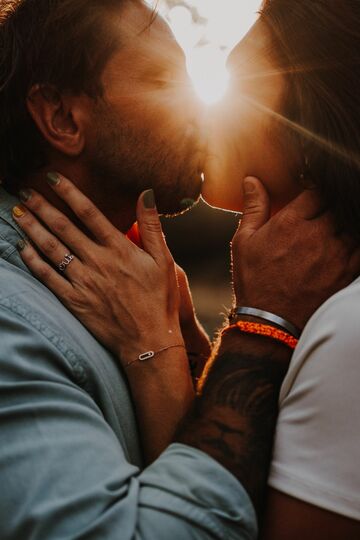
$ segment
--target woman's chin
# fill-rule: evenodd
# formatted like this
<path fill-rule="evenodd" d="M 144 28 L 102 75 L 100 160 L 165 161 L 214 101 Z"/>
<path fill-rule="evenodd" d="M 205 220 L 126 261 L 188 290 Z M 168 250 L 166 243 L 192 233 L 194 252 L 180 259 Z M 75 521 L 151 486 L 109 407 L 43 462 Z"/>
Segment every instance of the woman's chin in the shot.
<path fill-rule="evenodd" d="M 221 190 L 219 186 L 210 182 L 207 183 L 206 178 L 203 184 L 201 196 L 205 203 L 214 208 L 218 208 L 223 210 L 235 212 L 242 212 L 243 204 L 242 197 L 237 193 L 231 193 L 229 189 L 226 193 Z"/>

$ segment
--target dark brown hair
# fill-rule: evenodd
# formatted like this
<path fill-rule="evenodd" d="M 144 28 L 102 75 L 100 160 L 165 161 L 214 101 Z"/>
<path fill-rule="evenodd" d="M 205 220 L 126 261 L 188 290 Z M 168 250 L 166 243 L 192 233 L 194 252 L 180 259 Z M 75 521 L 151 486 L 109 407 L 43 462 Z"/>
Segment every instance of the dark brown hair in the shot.
<path fill-rule="evenodd" d="M 112 9 L 119 9 L 126 0 L 0 0 L 0 178 L 5 179 L 8 189 L 14 190 L 23 176 L 46 164 L 46 150 L 44 141 L 27 111 L 26 100 L 29 91 L 34 84 L 53 87 L 60 92 L 85 93 L 94 98 L 101 95 L 102 90 L 100 82 L 102 72 L 106 62 L 119 44 L 116 33 L 111 30 L 106 14 Z"/>
<path fill-rule="evenodd" d="M 333 214 L 338 231 L 348 233 L 360 243 L 360 0 L 278 0 L 264 0 L 260 17 L 270 30 L 273 51 L 279 68 L 286 74 L 288 86 L 283 112 L 292 131 L 287 134 L 297 138 L 303 153 L 305 173 L 318 188 L 325 205 Z"/>

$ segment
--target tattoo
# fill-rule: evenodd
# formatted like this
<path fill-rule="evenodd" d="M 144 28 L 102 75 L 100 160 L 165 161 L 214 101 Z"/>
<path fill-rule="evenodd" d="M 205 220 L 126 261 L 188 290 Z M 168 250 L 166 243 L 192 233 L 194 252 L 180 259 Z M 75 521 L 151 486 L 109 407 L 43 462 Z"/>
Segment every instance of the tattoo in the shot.
<path fill-rule="evenodd" d="M 261 514 L 266 488 L 268 472 L 271 458 L 273 438 L 278 411 L 278 398 L 281 385 L 287 369 L 287 364 L 270 357 L 262 358 L 231 353 L 225 353 L 216 357 L 206 375 L 192 411 L 178 432 L 177 440 L 202 450 L 218 461 L 233 474 L 237 477 L 250 496 L 259 515 Z"/>

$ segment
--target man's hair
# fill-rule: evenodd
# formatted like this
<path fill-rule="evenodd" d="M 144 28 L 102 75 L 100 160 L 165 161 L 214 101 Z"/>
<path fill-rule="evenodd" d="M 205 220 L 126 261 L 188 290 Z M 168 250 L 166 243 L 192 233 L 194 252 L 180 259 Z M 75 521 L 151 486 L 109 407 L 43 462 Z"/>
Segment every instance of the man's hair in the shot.
<path fill-rule="evenodd" d="M 110 17 L 106 17 L 110 10 L 118 10 L 127 0 L 0 0 L 0 178 L 4 180 L 8 188 L 13 191 L 24 176 L 46 164 L 47 152 L 45 141 L 36 127 L 27 109 L 26 98 L 33 85 L 38 85 L 45 91 L 50 87 L 61 93 L 68 92 L 77 95 L 84 93 L 94 98 L 102 96 L 101 75 L 108 59 L 118 46 L 118 38 L 109 23 Z"/>
<path fill-rule="evenodd" d="M 291 131 L 303 152 L 305 172 L 319 189 L 323 201 L 334 217 L 338 231 L 348 233 L 360 243 L 360 18 L 360 0 L 291 0 L 290 5 L 288 0 L 264 0 L 260 17 L 270 30 L 272 42 L 271 52 L 281 72 L 285 73 L 288 82 L 283 113 L 291 123 Z"/>

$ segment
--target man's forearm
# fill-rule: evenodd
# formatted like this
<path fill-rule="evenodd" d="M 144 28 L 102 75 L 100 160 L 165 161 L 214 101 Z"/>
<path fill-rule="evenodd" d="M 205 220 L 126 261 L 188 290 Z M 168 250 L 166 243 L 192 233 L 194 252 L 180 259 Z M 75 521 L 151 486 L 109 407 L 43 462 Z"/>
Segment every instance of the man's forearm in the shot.
<path fill-rule="evenodd" d="M 237 477 L 250 496 L 259 515 L 264 497 L 268 472 L 271 456 L 274 432 L 278 411 L 278 398 L 281 385 L 287 369 L 291 353 L 285 346 L 276 344 L 265 338 L 243 336 L 236 332 L 224 337 L 209 367 L 193 409 L 178 433 L 177 440 L 206 452 Z"/>

